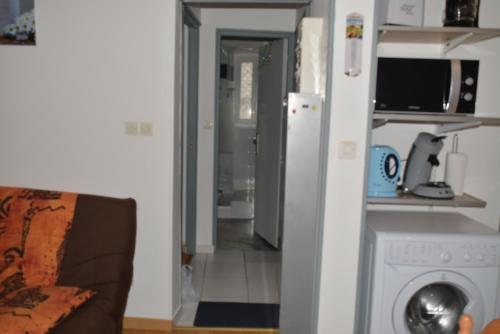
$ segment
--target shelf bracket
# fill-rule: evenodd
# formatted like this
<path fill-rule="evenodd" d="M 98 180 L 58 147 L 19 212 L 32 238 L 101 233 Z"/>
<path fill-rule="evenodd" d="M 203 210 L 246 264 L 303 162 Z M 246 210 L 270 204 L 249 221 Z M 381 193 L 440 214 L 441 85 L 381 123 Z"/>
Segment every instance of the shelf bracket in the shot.
<path fill-rule="evenodd" d="M 471 32 L 464 34 L 448 41 L 449 42 L 446 42 L 443 48 L 443 54 L 445 54 L 449 52 L 457 47 L 463 43 L 468 39 L 473 36 L 473 33 Z"/>
<path fill-rule="evenodd" d="M 471 122 L 455 123 L 450 123 L 438 125 L 437 131 L 435 131 L 439 134 L 447 133 L 452 132 L 478 127 L 481 125 L 481 121 L 469 121 Z"/>
<path fill-rule="evenodd" d="M 381 30 L 380 32 L 379 30 L 378 39 L 379 43 L 383 41 L 384 36 L 387 34 L 387 30 Z"/>
<path fill-rule="evenodd" d="M 372 129 L 375 129 L 383 126 L 388 123 L 388 120 L 386 119 L 374 119 L 372 125 Z"/>

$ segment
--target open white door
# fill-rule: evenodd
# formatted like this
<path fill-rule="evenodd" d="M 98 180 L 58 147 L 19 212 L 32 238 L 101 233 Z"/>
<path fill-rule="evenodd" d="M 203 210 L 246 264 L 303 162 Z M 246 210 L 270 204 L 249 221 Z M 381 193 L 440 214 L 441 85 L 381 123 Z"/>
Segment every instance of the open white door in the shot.
<path fill-rule="evenodd" d="M 270 44 L 268 52 L 260 53 L 259 67 L 257 123 L 257 148 L 255 172 L 255 232 L 276 248 L 279 246 L 280 230 L 280 222 L 281 168 L 283 147 L 284 143 L 283 136 L 283 124 L 284 110 L 282 102 L 286 95 L 286 40 L 273 40 Z"/>

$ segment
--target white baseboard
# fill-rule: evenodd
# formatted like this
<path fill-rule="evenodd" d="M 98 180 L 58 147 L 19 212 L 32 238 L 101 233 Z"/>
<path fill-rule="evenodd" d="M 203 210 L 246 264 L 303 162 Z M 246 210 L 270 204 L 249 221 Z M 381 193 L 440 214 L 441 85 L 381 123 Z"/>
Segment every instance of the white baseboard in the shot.
<path fill-rule="evenodd" d="M 207 254 L 212 254 L 214 253 L 215 249 L 214 245 L 197 245 L 196 248 L 196 253 Z"/>

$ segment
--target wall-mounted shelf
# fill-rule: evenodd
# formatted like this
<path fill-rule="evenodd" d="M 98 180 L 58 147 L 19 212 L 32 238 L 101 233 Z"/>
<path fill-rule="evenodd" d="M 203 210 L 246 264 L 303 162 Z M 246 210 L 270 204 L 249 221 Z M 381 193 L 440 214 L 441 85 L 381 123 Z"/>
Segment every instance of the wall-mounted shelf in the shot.
<path fill-rule="evenodd" d="M 390 123 L 399 123 L 422 124 L 439 124 L 443 126 L 448 125 L 457 125 L 453 131 L 455 131 L 472 127 L 483 126 L 500 126 L 500 118 L 487 117 L 467 116 L 455 114 L 455 115 L 428 114 L 392 113 L 388 113 L 374 112 L 373 114 L 374 128 Z M 440 132 L 446 132 L 445 130 Z"/>
<path fill-rule="evenodd" d="M 460 207 L 483 208 L 486 206 L 486 202 L 470 195 L 464 193 L 464 195 L 460 196 L 455 196 L 455 198 L 450 200 L 436 199 L 431 199 L 419 197 L 411 194 L 403 194 L 399 192 L 397 197 L 392 198 L 372 197 L 368 197 L 368 204 L 389 205 L 400 205 L 423 206 L 455 207 Z"/>
<path fill-rule="evenodd" d="M 396 26 L 379 26 L 379 42 L 384 43 L 422 43 L 439 44 L 443 45 L 443 52 L 444 54 L 462 44 L 473 44 L 482 41 L 498 37 L 500 36 L 500 29 L 486 29 L 478 28 L 456 27 L 418 27 Z"/>

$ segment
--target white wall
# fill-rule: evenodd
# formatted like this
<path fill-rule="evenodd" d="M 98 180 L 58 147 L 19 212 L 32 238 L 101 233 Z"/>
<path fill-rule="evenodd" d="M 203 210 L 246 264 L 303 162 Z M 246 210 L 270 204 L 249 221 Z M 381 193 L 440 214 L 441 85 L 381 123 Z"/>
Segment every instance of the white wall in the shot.
<path fill-rule="evenodd" d="M 500 179 L 497 174 L 500 169 L 500 127 L 482 127 L 448 134 L 444 147 L 439 157 L 441 164 L 434 174 L 435 180 L 443 180 L 446 157 L 446 152 L 451 151 L 452 138 L 455 133 L 459 136 L 459 150 L 467 154 L 468 158 L 468 165 L 465 182 L 465 191 L 488 202 L 486 209 L 459 209 L 459 211 L 495 229 L 499 228 L 500 216 Z M 500 38 L 471 45 L 461 46 L 449 53 L 446 58 L 478 59 L 480 63 L 476 109 L 476 115 L 488 117 L 500 117 L 500 95 L 498 89 L 500 82 Z M 373 144 L 384 144 L 393 146 L 403 158 L 407 157 L 410 148 L 419 131 L 436 132 L 436 126 L 428 125 L 408 125 L 392 124 L 373 131 Z M 441 50 L 439 46 L 422 45 L 392 45 L 383 43 L 378 47 L 379 56 L 439 58 Z M 500 2 L 495 0 L 481 0 L 479 27 L 500 28 L 500 21 L 496 14 L 500 13 Z M 445 1 L 428 2 L 426 10 L 425 26 L 441 26 L 441 14 Z M 391 207 L 370 206 L 375 209 L 410 209 L 407 207 L 389 206 Z M 430 210 L 449 211 L 449 208 L 424 208 L 410 208 L 416 210 Z"/>
<path fill-rule="evenodd" d="M 295 31 L 295 17 L 296 11 L 291 9 L 203 9 L 201 14 L 202 22 L 200 29 L 200 61 L 199 84 L 199 106 L 198 165 L 198 182 L 197 237 L 197 243 L 199 250 L 210 250 L 213 246 L 213 202 L 214 150 L 215 134 L 213 128 L 206 128 L 206 124 L 215 121 L 214 99 L 216 90 L 214 86 L 215 81 L 216 29 L 262 30 L 269 31 Z"/>
<path fill-rule="evenodd" d="M 134 279 L 126 312 L 127 316 L 172 319 L 172 291 L 173 143 L 175 99 L 174 93 L 175 61 L 174 57 L 177 1 L 149 0 L 147 4 L 133 0 L 45 0 L 36 2 L 37 47 L 0 46 L 0 154 L 2 162 L 0 184 L 5 185 L 33 187 L 134 198 L 138 205 L 138 229 Z M 124 135 L 124 121 L 154 121 L 154 137 L 128 137 Z"/>
<path fill-rule="evenodd" d="M 326 192 L 320 291 L 320 303 L 318 325 L 318 333 L 329 333 L 334 328 L 337 333 L 354 333 L 355 329 L 356 300 L 358 276 L 358 261 L 365 209 L 365 186 L 367 151 L 369 143 L 368 132 L 371 125 L 371 116 L 373 92 L 370 88 L 370 82 L 373 78 L 371 71 L 375 69 L 375 65 L 372 61 L 374 37 L 378 35 L 374 29 L 374 0 L 339 0 L 332 2 L 325 0 L 314 0 L 312 14 L 328 18 L 330 6 L 335 6 L 334 20 L 329 22 L 334 25 L 334 41 L 328 50 L 333 53 L 332 84 L 331 90 L 326 93 L 331 97 L 330 122 L 330 130 Z M 347 77 L 344 73 L 346 15 L 353 12 L 361 13 L 364 17 L 364 32 L 362 52 L 362 74 L 354 78 Z M 340 141 L 350 141 L 356 144 L 356 157 L 352 160 L 343 160 L 339 158 Z"/>

